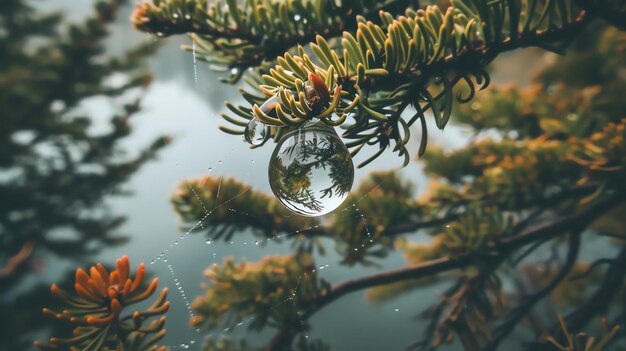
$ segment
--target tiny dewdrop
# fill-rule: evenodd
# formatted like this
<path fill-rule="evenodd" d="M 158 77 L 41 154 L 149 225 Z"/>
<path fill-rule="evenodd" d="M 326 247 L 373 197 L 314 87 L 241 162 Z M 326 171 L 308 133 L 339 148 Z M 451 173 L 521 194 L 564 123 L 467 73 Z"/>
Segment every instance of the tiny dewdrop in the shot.
<path fill-rule="evenodd" d="M 253 116 L 245 127 L 244 136 L 245 141 L 254 146 L 257 146 L 263 144 L 269 136 L 269 126 L 266 125 Z M 265 113 L 274 109 L 276 105 L 280 100 L 277 94 L 263 103 L 260 107 L 261 111 Z"/>
<path fill-rule="evenodd" d="M 267 126 L 254 117 L 248 123 L 245 129 L 244 136 L 245 140 L 250 144 L 255 146 L 260 145 L 264 142 L 268 135 Z"/>

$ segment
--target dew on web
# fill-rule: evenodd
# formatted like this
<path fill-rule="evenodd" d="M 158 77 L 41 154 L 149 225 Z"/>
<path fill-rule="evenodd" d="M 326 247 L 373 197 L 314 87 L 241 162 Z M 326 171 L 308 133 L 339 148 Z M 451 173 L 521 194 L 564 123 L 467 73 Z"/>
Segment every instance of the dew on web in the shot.
<path fill-rule="evenodd" d="M 197 68 L 196 49 L 196 45 L 195 40 L 192 40 L 192 55 L 193 65 L 194 81 L 195 87 L 197 90 L 198 86 L 198 81 Z M 190 19 L 189 15 L 185 15 L 186 20 L 187 19 Z"/>
<path fill-rule="evenodd" d="M 252 189 L 252 187 L 248 187 L 241 192 L 221 202 L 223 177 L 219 177 L 214 206 L 209 207 L 204 203 L 197 190 L 191 184 L 187 184 L 194 196 L 200 203 L 204 215 L 157 256 L 150 263 L 162 262 L 166 264 L 174 282 L 175 288 L 182 299 L 187 313 L 191 318 L 195 315 L 190 303 L 190 299 L 185 290 L 182 282 L 176 272 L 172 263 L 168 263 L 167 255 L 175 248 L 179 249 L 181 241 L 188 237 L 190 233 L 204 227 L 207 219 L 218 209 L 223 207 L 227 210 L 242 215 L 257 219 L 265 214 L 261 213 L 251 214 L 228 205 L 234 200 Z M 367 221 L 367 217 L 356 205 L 366 198 L 373 191 L 379 188 L 383 182 L 379 182 L 366 193 L 349 205 L 326 216 L 322 223 L 329 223 L 327 221 L 339 221 L 358 216 L 362 222 L 370 243 L 374 243 Z M 322 226 L 324 224 L 318 224 L 305 227 L 289 232 L 276 233 L 265 238 L 238 240 L 236 237 L 224 243 L 228 246 L 244 245 L 249 246 L 262 246 L 272 242 L 280 243 L 281 239 L 305 234 Z M 302 279 L 306 279 L 307 273 L 320 273 L 330 269 L 331 264 L 319 264 L 311 270 L 300 275 L 290 297 L 269 308 L 260 314 L 269 313 L 274 309 L 286 303 L 293 303 L 304 337 L 308 339 L 305 322 L 302 313 L 298 308 L 296 301 L 297 292 L 301 285 Z M 218 333 L 207 333 L 202 335 L 203 338 L 218 336 L 222 333 L 232 332 L 235 328 L 244 327 L 259 318 L 257 315 L 247 317 L 232 326 L 226 327 Z M 217 246 L 217 241 L 208 238 L 204 243 L 212 248 L 209 256 L 213 262 L 208 266 L 217 265 L 218 258 L 217 253 L 223 246 Z M 170 347 L 172 349 L 189 349 L 197 342 L 193 339 Z M 213 167 L 208 167 L 208 175 L 204 177 L 203 185 L 213 172 Z M 291 217 L 297 215 L 285 212 L 284 217 Z M 195 328 L 195 333 L 201 334 L 201 328 Z M 218 160 L 219 167 L 223 166 L 223 160 Z M 250 160 L 253 164 L 255 160 Z M 396 313 L 399 308 L 395 308 Z"/>

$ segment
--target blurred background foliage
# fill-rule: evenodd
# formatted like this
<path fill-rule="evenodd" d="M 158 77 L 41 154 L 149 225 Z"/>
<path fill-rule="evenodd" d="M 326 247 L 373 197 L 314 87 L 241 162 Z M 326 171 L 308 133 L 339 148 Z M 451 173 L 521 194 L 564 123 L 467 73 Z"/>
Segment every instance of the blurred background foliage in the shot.
<path fill-rule="evenodd" d="M 61 13 L 42 14 L 34 10 L 29 2 L 21 0 L 7 0 L 0 3 L 0 225 L 0 335 L 3 350 L 26 350 L 33 341 L 33 332 L 51 325 L 40 317 L 42 306 L 50 304 L 48 286 L 32 286 L 25 292 L 21 284 L 32 272 L 43 269 L 43 257 L 54 256 L 75 262 L 85 260 L 106 247 L 123 244 L 128 238 L 115 231 L 125 220 L 123 216 L 114 215 L 101 203 L 105 196 L 122 194 L 121 185 L 146 162 L 154 158 L 159 150 L 170 142 L 168 137 L 159 138 L 135 155 L 126 154 L 120 143 L 131 135 L 130 119 L 140 109 L 142 94 L 151 81 L 151 76 L 141 65 L 157 46 L 151 44 L 139 45 L 120 55 L 106 53 L 104 43 L 108 36 L 108 28 L 124 1 L 97 1 L 92 15 L 80 23 L 66 23 Z M 97 98 L 110 100 L 116 104 L 118 110 L 103 123 L 97 121 L 82 107 L 86 101 Z"/>

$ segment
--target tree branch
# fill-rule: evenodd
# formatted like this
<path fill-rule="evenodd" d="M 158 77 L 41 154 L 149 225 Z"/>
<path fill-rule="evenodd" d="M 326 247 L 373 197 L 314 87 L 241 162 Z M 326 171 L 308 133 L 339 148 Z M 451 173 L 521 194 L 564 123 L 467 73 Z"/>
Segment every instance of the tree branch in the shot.
<path fill-rule="evenodd" d="M 415 266 L 393 270 L 343 282 L 334 286 L 327 292 L 311 302 L 308 310 L 303 313 L 302 318 L 306 319 L 331 302 L 349 293 L 376 286 L 388 284 L 409 279 L 416 279 L 470 266 L 476 261 L 476 254 L 472 254 L 459 257 L 445 257 L 425 262 Z M 492 251 L 501 256 L 509 254 L 513 251 L 537 240 L 555 237 L 574 228 L 585 228 L 589 223 L 602 215 L 616 205 L 624 201 L 624 192 L 621 191 L 603 199 L 575 214 L 563 216 L 559 218 L 523 231 L 516 235 L 504 238 L 497 242 L 493 243 Z M 267 345 L 266 350 L 277 350 L 291 340 L 291 333 L 279 331 Z"/>

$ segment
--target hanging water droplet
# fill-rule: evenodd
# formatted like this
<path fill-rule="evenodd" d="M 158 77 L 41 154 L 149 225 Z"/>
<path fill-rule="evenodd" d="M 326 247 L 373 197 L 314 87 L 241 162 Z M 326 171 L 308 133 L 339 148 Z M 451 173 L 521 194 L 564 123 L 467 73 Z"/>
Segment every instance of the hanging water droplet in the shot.
<path fill-rule="evenodd" d="M 178 13 L 173 13 L 172 16 L 174 19 L 180 18 L 179 17 Z"/>
<path fill-rule="evenodd" d="M 268 135 L 268 127 L 257 119 L 253 117 L 249 122 L 245 129 L 244 137 L 247 142 L 252 145 L 261 145 L 266 139 Z"/>
<path fill-rule="evenodd" d="M 253 116 L 246 127 L 244 133 L 244 139 L 249 143 L 253 145 L 259 145 L 263 143 L 269 136 L 269 127 L 263 123 Z M 275 111 L 276 106 L 280 103 L 280 98 L 278 94 L 276 94 L 265 101 L 259 108 L 262 112 L 272 117 L 276 116 Z"/>
<path fill-rule="evenodd" d="M 348 150 L 336 133 L 333 128 L 320 121 L 316 121 L 286 134 L 277 145 L 271 158 L 269 166 L 269 178 L 271 189 L 278 200 L 291 211 L 304 216 L 319 216 L 330 213 L 343 203 L 351 189 L 354 177 L 354 169 L 351 157 Z"/>
<path fill-rule="evenodd" d="M 299 14 L 295 14 L 294 16 L 294 20 L 297 21 L 298 21 L 302 18 L 301 17 Z"/>
<path fill-rule="evenodd" d="M 396 307 L 394 310 L 396 311 L 394 312 L 398 312 L 399 310 L 400 309 Z"/>

